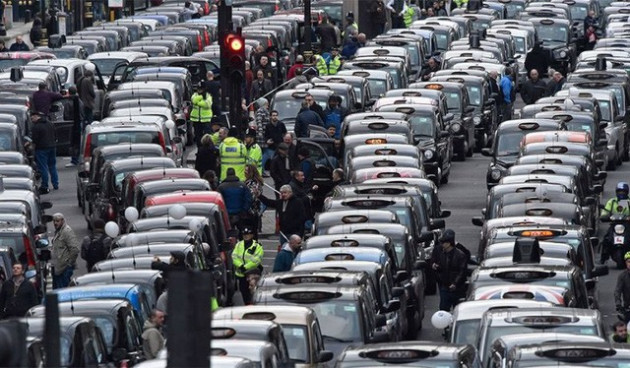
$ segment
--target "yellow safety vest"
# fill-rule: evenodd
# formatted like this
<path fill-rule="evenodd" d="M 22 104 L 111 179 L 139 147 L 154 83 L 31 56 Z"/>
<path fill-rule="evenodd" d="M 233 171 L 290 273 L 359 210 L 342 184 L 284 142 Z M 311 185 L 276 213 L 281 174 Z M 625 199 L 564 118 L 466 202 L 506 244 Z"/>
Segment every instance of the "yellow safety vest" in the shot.
<path fill-rule="evenodd" d="M 317 61 L 316 65 L 316 69 L 317 69 L 320 76 L 328 75 L 328 67 L 323 57 L 320 56 Z"/>
<path fill-rule="evenodd" d="M 247 163 L 250 164 L 256 165 L 257 169 L 262 176 L 262 150 L 258 144 L 254 143 L 252 146 L 247 148 Z"/>
<path fill-rule="evenodd" d="M 328 66 L 328 74 L 330 75 L 336 75 L 341 65 L 341 61 L 339 56 L 338 56 L 333 59 L 330 62 Z"/>
<path fill-rule="evenodd" d="M 240 270 L 240 266 L 244 266 L 246 272 L 250 271 L 259 267 L 262 263 L 264 252 L 263 246 L 254 239 L 252 244 L 249 248 L 245 249 L 245 245 L 243 240 L 242 240 L 236 244 L 232 253 L 232 258 L 236 277 L 245 277 L 245 273 Z"/>
<path fill-rule="evenodd" d="M 411 24 L 413 21 L 414 14 L 415 12 L 413 7 L 409 6 L 408 6 L 406 11 L 403 14 L 403 20 L 406 28 L 409 28 Z"/>
<path fill-rule="evenodd" d="M 213 117 L 212 108 L 213 101 L 211 94 L 206 94 L 205 100 L 201 94 L 195 93 L 191 98 L 192 108 L 190 114 L 190 120 L 194 122 L 198 122 L 209 123 Z"/>
<path fill-rule="evenodd" d="M 221 144 L 219 150 L 220 154 L 221 168 L 220 182 L 226 178 L 228 168 L 234 168 L 236 176 L 242 181 L 245 181 L 245 167 L 247 163 L 247 150 L 244 144 L 243 144 L 234 137 L 227 137 Z"/>
<path fill-rule="evenodd" d="M 454 1 L 458 8 L 459 7 L 465 7 L 468 2 L 468 0 L 454 0 Z"/>

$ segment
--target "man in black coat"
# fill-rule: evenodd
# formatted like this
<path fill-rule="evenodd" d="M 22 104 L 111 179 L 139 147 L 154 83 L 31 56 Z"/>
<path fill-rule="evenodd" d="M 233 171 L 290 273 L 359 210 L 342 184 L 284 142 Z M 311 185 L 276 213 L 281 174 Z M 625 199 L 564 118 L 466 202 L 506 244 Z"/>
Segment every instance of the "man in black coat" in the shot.
<path fill-rule="evenodd" d="M 458 247 L 456 247 L 455 236 L 455 232 L 450 229 L 446 229 L 438 241 L 441 245 L 434 249 L 431 260 L 431 268 L 436 274 L 440 292 L 440 303 L 439 310 L 449 311 L 458 304 L 461 295 L 465 285 L 467 266 L 467 255 Z"/>
<path fill-rule="evenodd" d="M 546 83 L 540 79 L 537 69 L 532 69 L 530 72 L 530 77 L 521 87 L 520 93 L 522 98 L 526 105 L 533 104 L 540 98 L 545 97 L 547 89 Z"/>
<path fill-rule="evenodd" d="M 333 47 L 337 46 L 336 41 L 337 37 L 335 29 L 328 21 L 327 17 L 324 17 L 322 21 L 315 31 L 320 40 L 320 45 L 322 53 L 331 51 Z"/>
<path fill-rule="evenodd" d="M 214 74 L 212 71 L 208 71 L 206 76 L 207 80 L 205 81 L 203 86 L 205 91 L 212 96 L 213 102 L 212 106 L 213 116 L 217 117 L 221 115 L 221 86 L 219 82 L 214 79 Z"/>
<path fill-rule="evenodd" d="M 525 67 L 528 73 L 529 74 L 534 68 L 542 74 L 542 76 L 545 76 L 548 70 L 550 64 L 548 51 L 541 47 L 540 43 L 536 42 L 534 45 L 533 49 L 527 54 L 525 62 Z"/>
<path fill-rule="evenodd" d="M 12 266 L 12 278 L 4 282 L 0 294 L 0 318 L 19 317 L 24 317 L 27 311 L 32 307 L 38 304 L 38 298 L 37 291 L 33 284 L 24 277 L 24 267 L 21 263 L 17 263 Z"/>
<path fill-rule="evenodd" d="M 41 175 L 40 194 L 45 194 L 49 193 L 49 175 L 54 189 L 59 189 L 59 180 L 56 165 L 56 135 L 54 125 L 48 121 L 42 112 L 31 112 L 31 119 L 33 123 L 32 132 L 32 142 L 35 147 L 35 158 L 39 171 Z"/>
<path fill-rule="evenodd" d="M 552 77 L 547 86 L 547 96 L 554 96 L 558 91 L 562 90 L 563 86 L 565 82 L 565 78 L 563 76 L 561 72 L 555 71 L 552 76 Z"/>
<path fill-rule="evenodd" d="M 276 190 L 279 190 L 283 185 L 288 184 L 291 180 L 291 171 L 292 167 L 290 158 L 288 156 L 288 146 L 284 143 L 280 143 L 277 148 L 274 156 L 271 161 L 270 166 L 270 175 L 273 179 Z"/>
<path fill-rule="evenodd" d="M 326 116 L 324 113 L 324 109 L 316 102 L 314 98 L 311 94 L 307 94 L 305 97 L 305 101 L 308 105 L 309 110 L 316 112 L 319 116 L 322 122 L 326 121 Z"/>
<path fill-rule="evenodd" d="M 275 208 L 278 215 L 280 230 L 282 232 L 280 241 L 281 245 L 288 241 L 288 237 L 295 234 L 303 238 L 305 230 L 305 222 L 307 219 L 307 215 L 302 201 L 293 196 L 293 191 L 290 185 L 283 185 L 280 189 L 280 199 L 275 200 L 271 200 L 262 195 L 259 198 L 263 204 L 269 207 Z"/>

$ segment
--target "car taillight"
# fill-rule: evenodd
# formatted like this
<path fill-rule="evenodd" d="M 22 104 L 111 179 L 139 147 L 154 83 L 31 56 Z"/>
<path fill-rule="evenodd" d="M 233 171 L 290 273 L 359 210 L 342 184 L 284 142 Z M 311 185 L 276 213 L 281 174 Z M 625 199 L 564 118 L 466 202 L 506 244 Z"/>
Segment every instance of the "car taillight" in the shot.
<path fill-rule="evenodd" d="M 88 134 L 86 138 L 85 148 L 84 155 L 84 159 L 87 159 L 88 162 L 91 155 L 91 141 L 92 137 L 91 134 Z"/>
<path fill-rule="evenodd" d="M 280 9 L 280 7 L 278 3 L 276 3 L 275 8 L 275 12 L 279 11 Z"/>
<path fill-rule="evenodd" d="M 120 362 L 120 368 L 128 368 L 129 366 L 128 364 L 129 360 L 125 359 Z"/>
<path fill-rule="evenodd" d="M 204 46 L 203 43 L 202 39 L 200 35 L 197 36 L 198 46 L 199 44 L 198 48 L 200 52 L 203 51 Z"/>
<path fill-rule="evenodd" d="M 210 44 L 210 39 L 209 32 L 206 30 L 204 30 L 204 32 L 205 44 L 208 45 Z"/>
<path fill-rule="evenodd" d="M 206 2 L 204 6 L 204 11 L 205 15 L 211 14 L 210 13 L 210 7 L 209 3 Z"/>
<path fill-rule="evenodd" d="M 268 39 L 268 47 L 270 47 L 270 49 L 273 45 L 271 39 Z"/>
<path fill-rule="evenodd" d="M 30 267 L 35 267 L 36 263 L 35 254 L 33 248 L 32 250 L 32 245 L 30 240 L 27 236 L 23 236 L 23 241 L 27 257 L 27 265 L 30 269 Z"/>
<path fill-rule="evenodd" d="M 110 204 L 109 203 L 107 210 L 107 217 L 109 221 L 112 221 L 116 219 L 116 214 L 112 205 Z"/>
<path fill-rule="evenodd" d="M 167 154 L 165 139 L 162 133 L 160 132 L 158 133 L 159 141 L 160 145 L 162 146 L 165 154 Z"/>

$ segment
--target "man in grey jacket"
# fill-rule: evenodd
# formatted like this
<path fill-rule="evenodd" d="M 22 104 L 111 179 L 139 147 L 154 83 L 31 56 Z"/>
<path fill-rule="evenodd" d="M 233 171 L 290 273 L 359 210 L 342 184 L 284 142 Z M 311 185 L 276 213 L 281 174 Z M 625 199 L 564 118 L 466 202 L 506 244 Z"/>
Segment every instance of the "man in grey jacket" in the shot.
<path fill-rule="evenodd" d="M 164 322 L 165 314 L 161 310 L 153 309 L 150 315 L 150 319 L 144 322 L 142 337 L 143 341 L 143 350 L 145 358 L 149 360 L 156 358 L 159 352 L 164 346 L 165 341 L 160 330 Z"/>
<path fill-rule="evenodd" d="M 68 286 L 74 270 L 76 266 L 76 260 L 79 254 L 80 250 L 79 242 L 73 230 L 66 223 L 63 214 L 56 212 L 53 216 L 53 222 L 55 229 L 55 233 L 52 240 L 52 258 L 51 262 L 54 269 L 53 278 L 53 289 L 62 288 Z"/>

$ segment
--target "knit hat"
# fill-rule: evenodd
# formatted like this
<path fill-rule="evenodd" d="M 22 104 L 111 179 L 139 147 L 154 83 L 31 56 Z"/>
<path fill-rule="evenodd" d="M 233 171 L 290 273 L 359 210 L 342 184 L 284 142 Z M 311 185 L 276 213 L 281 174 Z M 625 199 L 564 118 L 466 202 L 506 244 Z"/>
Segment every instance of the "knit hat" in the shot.
<path fill-rule="evenodd" d="M 268 100 L 266 98 L 262 97 L 258 99 L 257 98 L 256 103 L 257 107 L 259 108 L 263 106 L 268 103 Z"/>

